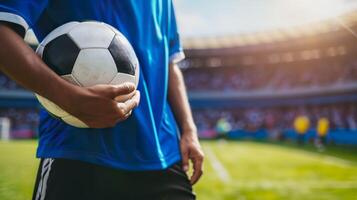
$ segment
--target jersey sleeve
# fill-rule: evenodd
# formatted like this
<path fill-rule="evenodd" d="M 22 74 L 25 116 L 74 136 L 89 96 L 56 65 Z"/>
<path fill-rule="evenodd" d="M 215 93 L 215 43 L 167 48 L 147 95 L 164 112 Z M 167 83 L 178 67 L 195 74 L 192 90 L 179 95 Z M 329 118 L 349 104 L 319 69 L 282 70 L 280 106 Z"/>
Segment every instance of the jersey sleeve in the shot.
<path fill-rule="evenodd" d="M 185 57 L 181 44 L 179 35 L 177 25 L 174 7 L 172 1 L 171 4 L 170 17 L 169 41 L 169 47 L 170 63 L 177 63 L 183 60 Z"/>
<path fill-rule="evenodd" d="M 27 30 L 37 22 L 43 11 L 47 5 L 49 0 L 0 0 L 0 22 L 2 23 L 9 24 L 13 28 L 14 28 L 16 32 L 23 36 L 24 36 Z"/>

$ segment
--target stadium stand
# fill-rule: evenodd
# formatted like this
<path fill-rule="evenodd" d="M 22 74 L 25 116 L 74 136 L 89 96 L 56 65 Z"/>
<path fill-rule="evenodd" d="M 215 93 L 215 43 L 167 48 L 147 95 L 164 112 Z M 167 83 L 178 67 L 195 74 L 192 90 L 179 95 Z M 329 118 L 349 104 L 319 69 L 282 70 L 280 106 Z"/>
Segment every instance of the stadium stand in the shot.
<path fill-rule="evenodd" d="M 38 110 L 33 108 L 0 108 L 0 116 L 9 118 L 11 122 L 11 138 L 32 138 L 36 136 L 37 135 L 38 119 Z"/>
<path fill-rule="evenodd" d="M 16 83 L 6 76 L 0 72 L 0 90 L 25 90 L 20 86 L 16 84 Z"/>
<path fill-rule="evenodd" d="M 354 84 L 357 82 L 357 63 L 353 63 L 347 65 L 327 64 L 329 65 L 293 66 L 272 66 L 266 67 L 262 66 L 238 67 L 214 68 L 205 68 L 204 70 L 200 68 L 190 68 L 185 70 L 185 79 L 187 86 L 190 91 L 228 91 L 241 91 L 264 90 L 275 90 L 314 87 L 328 87 L 333 85 Z"/>
<path fill-rule="evenodd" d="M 330 142 L 341 143 L 357 144 L 357 95 L 357 61 L 355 57 L 357 44 L 357 39 L 351 31 L 357 31 L 357 12 L 352 12 L 333 20 L 281 30 L 277 30 L 244 35 L 210 38 L 191 38 L 184 41 L 187 59 L 181 63 L 189 93 L 191 104 L 194 110 L 194 117 L 200 131 L 201 137 L 209 138 L 216 137 L 218 133 L 217 128 L 221 118 L 225 119 L 231 129 L 228 133 L 228 137 L 235 138 L 249 137 L 260 138 L 273 138 L 278 139 L 285 138 L 296 139 L 296 134 L 293 128 L 294 119 L 299 115 L 303 114 L 311 120 L 311 125 L 306 139 L 314 138 L 316 134 L 316 123 L 319 118 L 326 117 L 330 122 L 330 131 L 329 136 Z"/>

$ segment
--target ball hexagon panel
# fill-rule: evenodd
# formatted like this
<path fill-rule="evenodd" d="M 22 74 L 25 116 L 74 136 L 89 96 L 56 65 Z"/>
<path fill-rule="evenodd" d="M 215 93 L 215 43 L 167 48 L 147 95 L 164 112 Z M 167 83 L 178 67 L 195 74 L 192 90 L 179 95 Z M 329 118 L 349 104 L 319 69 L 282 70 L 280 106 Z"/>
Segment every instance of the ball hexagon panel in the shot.
<path fill-rule="evenodd" d="M 42 58 L 45 63 L 55 72 L 59 75 L 66 75 L 71 73 L 73 66 L 80 51 L 79 47 L 74 42 L 67 34 L 64 34 L 54 39 L 47 44 L 44 48 Z"/>
<path fill-rule="evenodd" d="M 120 33 L 118 34 L 117 34 L 115 38 L 119 40 L 120 42 L 121 40 L 122 45 L 126 47 L 127 47 L 128 54 L 130 58 L 130 59 L 133 63 L 138 64 L 138 62 L 136 54 L 132 46 L 125 36 Z"/>
<path fill-rule="evenodd" d="M 126 82 L 130 82 L 131 83 L 136 84 L 136 77 L 132 75 L 124 73 L 118 73 L 110 83 L 112 85 L 117 85 L 122 84 Z"/>
<path fill-rule="evenodd" d="M 110 28 L 102 23 L 94 22 L 83 22 L 78 25 L 77 25 L 68 33 L 70 36 L 76 43 L 81 49 L 90 48 L 108 48 L 115 34 Z"/>
<path fill-rule="evenodd" d="M 59 36 L 67 33 L 77 25 L 81 23 L 73 21 L 65 24 L 58 27 L 45 37 L 41 43 L 42 46 L 46 46 L 47 44 L 48 43 Z"/>
<path fill-rule="evenodd" d="M 100 84 L 109 84 L 113 79 L 118 72 L 114 61 L 110 53 L 107 49 L 84 49 L 81 50 L 75 63 L 73 69 L 72 74 L 75 78 L 82 86 L 86 87 L 95 85 Z"/>
<path fill-rule="evenodd" d="M 111 29 L 115 34 L 121 34 L 117 29 L 112 26 L 108 24 L 104 24 Z"/>
<path fill-rule="evenodd" d="M 129 43 L 129 47 L 132 51 L 130 53 L 131 57 L 134 57 L 136 62 L 134 62 L 135 68 L 136 81 L 135 82 L 136 86 L 138 85 L 139 79 L 139 75 L 140 71 L 139 67 L 139 63 L 137 59 L 137 57 L 134 50 L 131 45 L 130 43 L 124 35 L 115 28 L 112 26 L 108 24 L 104 24 L 106 25 L 112 30 L 114 31 L 116 35 L 115 37 L 119 37 L 120 39 L 125 41 L 125 43 Z M 114 37 L 113 41 L 115 39 Z"/>
<path fill-rule="evenodd" d="M 130 44 L 125 38 L 120 36 L 121 35 L 115 35 L 108 49 L 110 52 L 116 64 L 116 65 L 118 72 L 125 73 L 132 75 L 135 75 L 135 63 L 137 63 L 137 61 L 135 53 Z"/>

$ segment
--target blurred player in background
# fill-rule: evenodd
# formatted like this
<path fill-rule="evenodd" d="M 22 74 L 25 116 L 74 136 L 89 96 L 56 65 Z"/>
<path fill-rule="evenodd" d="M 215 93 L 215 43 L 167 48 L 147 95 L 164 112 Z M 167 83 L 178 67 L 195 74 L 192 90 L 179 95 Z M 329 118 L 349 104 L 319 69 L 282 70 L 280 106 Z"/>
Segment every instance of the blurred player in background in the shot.
<path fill-rule="evenodd" d="M 230 124 L 228 120 L 224 117 L 223 117 L 219 119 L 216 124 L 216 129 L 215 127 L 216 131 L 218 140 L 219 139 L 226 139 L 227 137 L 227 135 L 231 130 L 232 129 Z"/>
<path fill-rule="evenodd" d="M 294 126 L 295 130 L 298 135 L 298 144 L 302 145 L 303 143 L 304 145 L 305 136 L 310 126 L 310 121 L 308 117 L 303 115 L 296 117 L 294 121 Z"/>
<path fill-rule="evenodd" d="M 327 136 L 329 129 L 329 120 L 327 118 L 323 117 L 319 119 L 317 123 L 316 130 L 317 136 L 316 143 L 315 143 L 318 149 L 323 150 L 324 147 L 327 143 Z"/>

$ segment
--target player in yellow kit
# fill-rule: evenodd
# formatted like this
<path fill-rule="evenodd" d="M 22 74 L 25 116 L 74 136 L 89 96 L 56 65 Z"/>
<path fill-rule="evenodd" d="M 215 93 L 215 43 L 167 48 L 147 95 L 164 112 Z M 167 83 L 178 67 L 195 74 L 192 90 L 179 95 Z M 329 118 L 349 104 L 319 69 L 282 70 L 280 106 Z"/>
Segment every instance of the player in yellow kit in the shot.
<path fill-rule="evenodd" d="M 317 133 L 318 141 L 320 144 L 321 145 L 325 145 L 327 141 L 326 142 L 326 137 L 328 133 L 329 129 L 329 120 L 327 118 L 323 117 L 324 118 L 320 118 L 317 123 L 316 131 Z"/>
<path fill-rule="evenodd" d="M 310 121 L 308 117 L 301 115 L 302 116 L 297 116 L 294 121 L 294 128 L 296 132 L 298 135 L 298 142 L 299 144 L 303 144 L 304 142 L 304 137 L 308 130 L 310 126 Z"/>

